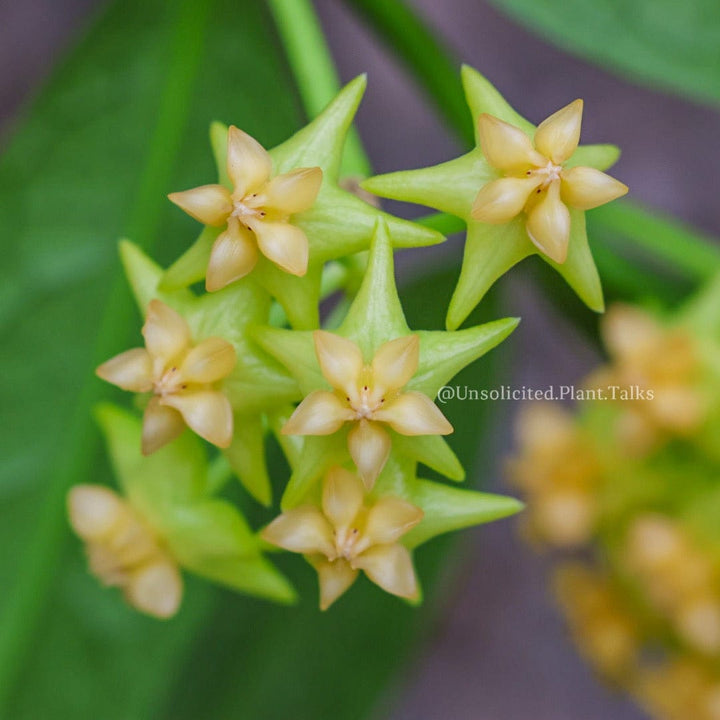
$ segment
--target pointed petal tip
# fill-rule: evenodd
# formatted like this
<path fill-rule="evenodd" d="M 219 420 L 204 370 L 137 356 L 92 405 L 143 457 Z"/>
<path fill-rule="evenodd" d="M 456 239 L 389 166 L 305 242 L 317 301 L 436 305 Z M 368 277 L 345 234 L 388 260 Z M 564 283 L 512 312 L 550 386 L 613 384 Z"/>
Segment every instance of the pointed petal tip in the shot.
<path fill-rule="evenodd" d="M 160 268 L 144 251 L 138 244 L 126 238 L 118 240 L 118 253 L 126 275 L 132 284 L 132 280 L 133 274 L 143 268 L 155 268 L 158 274 L 163 273 Z"/>
<path fill-rule="evenodd" d="M 344 106 L 351 110 L 351 119 L 355 113 L 364 95 L 367 85 L 367 73 L 362 73 L 351 80 L 343 86 L 340 90 L 326 105 L 320 114 L 321 115 L 329 108 L 333 106 Z"/>
<path fill-rule="evenodd" d="M 466 303 L 462 303 L 456 300 L 456 291 L 449 304 L 445 322 L 446 330 L 451 331 L 458 330 L 472 312 L 476 305 L 469 305 Z M 484 292 L 478 301 L 478 304 L 486 294 Z"/>
<path fill-rule="evenodd" d="M 121 258 L 133 253 L 134 252 L 142 252 L 137 244 L 133 242 L 127 238 L 121 238 L 118 242 L 118 252 Z"/>
<path fill-rule="evenodd" d="M 384 197 L 384 193 L 386 190 L 386 179 L 395 173 L 386 173 L 388 174 L 375 175 L 360 181 L 359 184 L 360 188 L 379 197 Z"/>
<path fill-rule="evenodd" d="M 498 514 L 496 515 L 496 519 L 500 519 L 518 514 L 524 510 L 526 506 L 525 503 L 515 498 L 507 496 L 497 496 L 496 498 L 498 502 Z"/>
<path fill-rule="evenodd" d="M 331 100 L 330 104 L 342 96 L 347 95 L 352 96 L 356 96 L 356 104 L 359 104 L 366 90 L 368 81 L 367 73 L 363 72 L 355 77 L 344 85 L 336 96 L 334 100 Z"/>
<path fill-rule="evenodd" d="M 345 86 L 348 87 L 355 85 L 362 88 L 363 90 L 366 88 L 368 80 L 368 72 L 363 72 L 358 75 Z"/>
<path fill-rule="evenodd" d="M 518 327 L 521 322 L 522 318 L 518 316 L 509 316 L 497 322 L 505 323 L 508 334 L 514 331 Z"/>
<path fill-rule="evenodd" d="M 465 318 L 460 318 L 458 313 L 452 313 L 451 315 L 451 310 L 448 311 L 445 324 L 446 330 L 451 332 L 457 330 L 463 322 Z"/>
<path fill-rule="evenodd" d="M 460 71 L 461 81 L 467 94 L 467 85 L 473 80 L 478 79 L 485 80 L 485 79 L 480 72 L 470 65 L 466 63 L 462 63 Z"/>

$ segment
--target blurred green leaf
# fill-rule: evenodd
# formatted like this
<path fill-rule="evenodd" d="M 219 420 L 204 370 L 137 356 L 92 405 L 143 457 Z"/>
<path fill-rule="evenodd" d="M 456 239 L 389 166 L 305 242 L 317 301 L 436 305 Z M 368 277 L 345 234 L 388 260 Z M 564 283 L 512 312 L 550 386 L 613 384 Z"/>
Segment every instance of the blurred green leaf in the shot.
<path fill-rule="evenodd" d="M 720 103 L 720 4 L 715 0 L 629 0 L 622 2 L 609 0 L 490 0 L 498 9 L 511 15 L 533 32 L 542 34 L 560 46 L 620 73 L 625 77 L 659 88 L 706 101 Z"/>
<path fill-rule="evenodd" d="M 234 121 L 269 146 L 280 142 L 300 124 L 295 94 L 279 56 L 269 20 L 258 2 L 193 0 L 169 3 L 157 0 L 122 0 L 111 5 L 42 91 L 0 161 L 2 252 L 0 306 L 2 373 L 0 384 L 3 465 L 0 474 L 0 716 L 23 720 L 43 717 L 116 720 L 155 717 L 155 706 L 206 611 L 209 593 L 191 588 L 180 617 L 165 625 L 126 611 L 115 592 L 101 590 L 85 572 L 79 543 L 69 544 L 63 497 L 70 483 L 107 481 L 107 470 L 97 455 L 97 436 L 89 409 L 108 390 L 92 376 L 95 363 L 138 341 L 140 321 L 122 280 L 116 252 L 117 237 L 126 235 L 155 251 L 163 263 L 177 255 L 195 235 L 194 223 L 167 202 L 166 192 L 200 184 L 213 170 L 206 144 L 209 120 Z"/>

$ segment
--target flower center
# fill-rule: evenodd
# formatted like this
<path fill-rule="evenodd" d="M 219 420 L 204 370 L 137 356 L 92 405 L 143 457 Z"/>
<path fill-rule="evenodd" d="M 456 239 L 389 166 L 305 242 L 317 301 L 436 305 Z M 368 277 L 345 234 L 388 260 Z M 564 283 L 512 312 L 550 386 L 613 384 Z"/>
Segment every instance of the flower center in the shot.
<path fill-rule="evenodd" d="M 253 193 L 240 199 L 234 199 L 233 204 L 233 209 L 231 216 L 237 218 L 241 223 L 245 223 L 249 220 L 257 218 L 261 219 L 265 217 L 266 213 L 262 208 L 265 198 L 257 193 Z"/>
<path fill-rule="evenodd" d="M 528 173 L 542 178 L 542 183 L 540 187 L 543 189 L 547 188 L 553 181 L 560 179 L 563 168 L 562 165 L 556 165 L 549 159 L 546 167 L 538 168 L 532 171 L 528 171 Z"/>
<path fill-rule="evenodd" d="M 335 530 L 335 543 L 337 558 L 343 558 L 350 561 L 359 554 L 369 547 L 369 541 L 363 537 L 357 527 L 346 527 Z"/>
<path fill-rule="evenodd" d="M 373 396 L 374 392 L 366 385 L 361 388 L 357 402 L 351 402 L 351 407 L 355 414 L 356 420 L 367 419 L 371 419 L 375 411 L 377 411 L 384 402 L 384 398 L 378 399 Z"/>
<path fill-rule="evenodd" d="M 173 394 L 181 390 L 185 389 L 186 385 L 183 381 L 177 366 L 172 366 L 163 373 L 158 380 L 154 382 L 153 387 L 154 393 L 162 397 Z"/>

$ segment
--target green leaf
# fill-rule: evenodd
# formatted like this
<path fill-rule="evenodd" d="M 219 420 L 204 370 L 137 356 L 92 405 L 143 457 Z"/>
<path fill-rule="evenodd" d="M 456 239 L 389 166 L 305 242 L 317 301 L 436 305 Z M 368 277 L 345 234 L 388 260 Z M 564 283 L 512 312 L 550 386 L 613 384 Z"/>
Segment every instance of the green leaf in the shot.
<path fill-rule="evenodd" d="M 208 121 L 215 117 L 233 119 L 270 146 L 299 126 L 294 95 L 260 5 L 252 2 L 185 0 L 175 3 L 124 0 L 110 6 L 87 37 L 57 71 L 11 139 L 0 162 L 0 225 L 3 229 L 0 306 L 2 361 L 2 444 L 0 549 L 0 715 L 20 720 L 47 717 L 123 719 L 153 717 L 163 693 L 212 602 L 205 590 L 191 585 L 187 607 L 171 624 L 160 624 L 131 613 L 114 592 L 101 590 L 86 573 L 78 542 L 69 544 L 64 495 L 72 482 L 103 482 L 108 472 L 97 456 L 97 436 L 90 410 L 110 389 L 92 376 L 95 364 L 128 347 L 139 326 L 116 256 L 117 238 L 127 236 L 147 248 L 154 243 L 162 263 L 176 255 L 196 230 L 193 221 L 174 212 L 164 195 L 175 188 L 200 184 L 212 171 L 206 140 Z M 267 113 L 269 88 L 274 112 Z"/>
<path fill-rule="evenodd" d="M 720 55 L 717 50 L 720 45 L 720 5 L 714 0 L 688 0 L 682 3 L 671 0 L 635 0 L 631 3 L 619 4 L 613 0 L 576 0 L 570 3 L 553 0 L 494 0 L 493 4 L 533 31 L 545 36 L 562 47 L 622 74 L 626 78 L 695 98 L 720 103 Z"/>

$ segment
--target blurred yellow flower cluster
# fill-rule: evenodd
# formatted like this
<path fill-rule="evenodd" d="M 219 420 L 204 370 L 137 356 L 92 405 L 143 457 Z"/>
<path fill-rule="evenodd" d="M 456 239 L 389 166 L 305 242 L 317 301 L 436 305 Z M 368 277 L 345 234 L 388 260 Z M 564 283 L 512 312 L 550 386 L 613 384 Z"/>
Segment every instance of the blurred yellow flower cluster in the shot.
<path fill-rule="evenodd" d="M 717 520 L 720 509 L 720 464 L 711 439 L 717 431 L 713 410 L 718 384 L 713 368 L 719 353 L 711 333 L 703 332 L 703 317 L 691 310 L 665 320 L 633 306 L 612 307 L 602 322 L 601 333 L 610 361 L 587 378 L 587 387 L 635 388 L 635 392 L 608 394 L 625 400 L 584 402 L 576 413 L 554 403 L 528 405 L 517 422 L 519 453 L 507 463 L 509 476 L 528 498 L 523 531 L 534 547 L 559 549 L 565 554 L 555 572 L 554 590 L 578 649 L 602 677 L 627 691 L 654 717 L 663 720 L 720 720 L 720 534 Z"/>
<path fill-rule="evenodd" d="M 183 584 L 177 564 L 159 542 L 157 537 L 130 504 L 109 488 L 98 485 L 76 485 L 68 495 L 68 509 L 71 524 L 75 532 L 85 541 L 89 567 L 104 585 L 121 587 L 129 604 L 141 611 L 160 618 L 166 618 L 174 615 L 179 606 L 183 590 Z"/>

